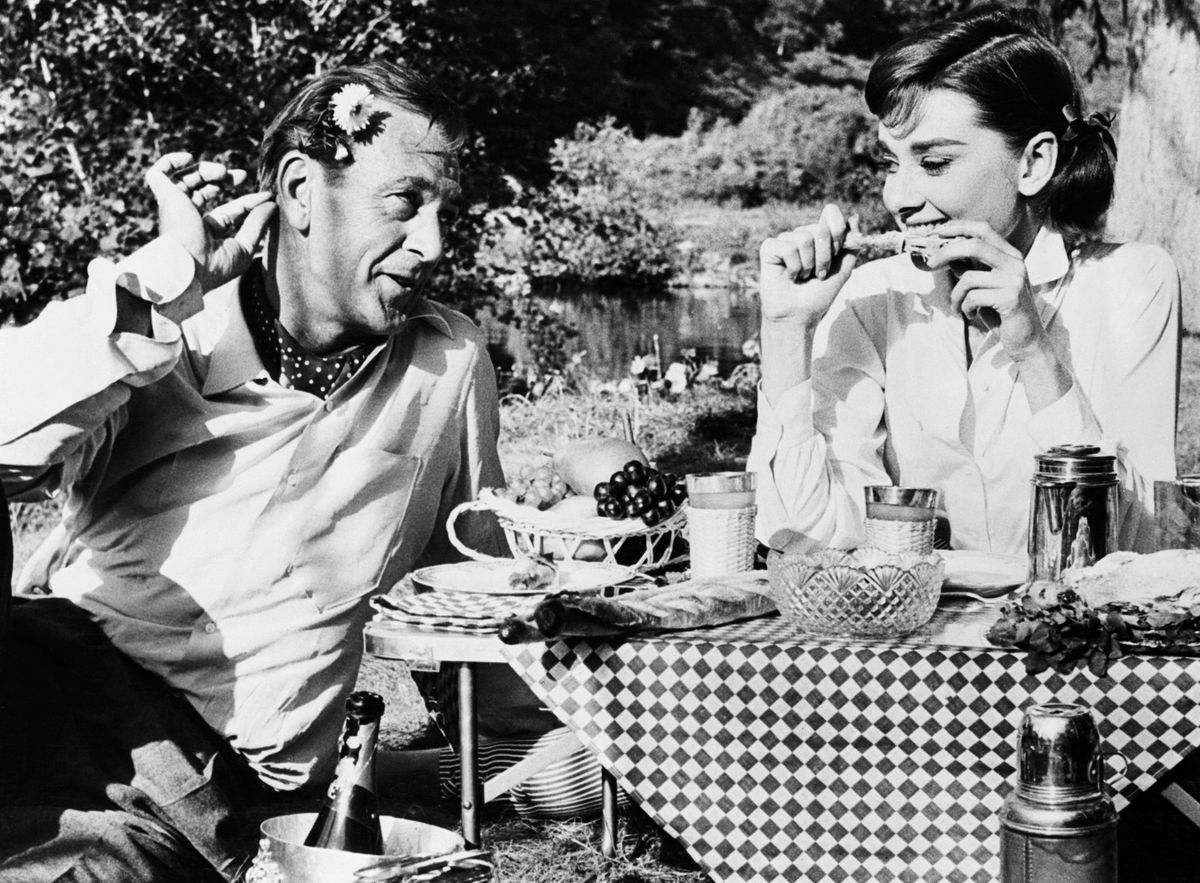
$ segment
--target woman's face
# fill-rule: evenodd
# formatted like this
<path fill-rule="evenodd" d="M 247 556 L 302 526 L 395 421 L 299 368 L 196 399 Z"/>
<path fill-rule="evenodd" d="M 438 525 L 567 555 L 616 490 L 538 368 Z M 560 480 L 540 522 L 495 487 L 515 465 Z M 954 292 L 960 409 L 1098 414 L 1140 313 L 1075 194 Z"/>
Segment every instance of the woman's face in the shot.
<path fill-rule="evenodd" d="M 975 102 L 950 90 L 932 90 L 911 118 L 894 127 L 879 125 L 879 138 L 886 166 L 882 200 L 903 229 L 920 229 L 952 219 L 987 221 L 996 231 L 1020 248 L 1036 229 L 1026 202 L 1017 189 L 1023 162 L 1021 154 L 1012 151 L 1001 134 L 978 123 Z"/>

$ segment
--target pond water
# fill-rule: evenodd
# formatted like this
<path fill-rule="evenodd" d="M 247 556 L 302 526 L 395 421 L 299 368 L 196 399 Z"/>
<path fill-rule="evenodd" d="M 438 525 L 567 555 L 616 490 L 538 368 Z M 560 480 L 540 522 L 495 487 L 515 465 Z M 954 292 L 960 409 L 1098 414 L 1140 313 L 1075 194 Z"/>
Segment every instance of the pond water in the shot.
<path fill-rule="evenodd" d="M 756 293 L 735 289 L 679 289 L 660 294 L 637 292 L 626 294 L 607 294 L 584 292 L 538 297 L 538 301 L 560 315 L 581 332 L 572 344 L 574 351 L 586 351 L 583 362 L 593 375 L 602 380 L 617 380 L 628 376 L 630 363 L 636 355 L 654 355 L 654 337 L 656 333 L 664 369 L 673 361 L 680 361 L 682 349 L 695 348 L 698 362 L 716 359 L 721 377 L 726 377 L 734 366 L 746 360 L 741 347 L 758 334 L 758 309 Z"/>

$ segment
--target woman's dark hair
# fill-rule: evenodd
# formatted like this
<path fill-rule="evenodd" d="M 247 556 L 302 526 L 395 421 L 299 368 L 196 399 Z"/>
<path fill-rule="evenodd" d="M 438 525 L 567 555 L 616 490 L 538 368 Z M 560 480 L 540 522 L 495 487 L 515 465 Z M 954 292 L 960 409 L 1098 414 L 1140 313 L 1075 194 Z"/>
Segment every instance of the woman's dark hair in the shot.
<path fill-rule="evenodd" d="M 1098 229 L 1113 197 L 1114 162 L 1097 128 L 1080 127 L 1085 136 L 1063 141 L 1069 123 L 1063 107 L 1082 112 L 1079 85 L 1063 53 L 1049 40 L 1042 18 L 1033 10 L 990 6 L 978 8 L 940 21 L 894 44 L 875 61 L 867 80 L 865 95 L 869 109 L 888 127 L 912 120 L 931 90 L 946 89 L 970 98 L 978 106 L 978 123 L 1001 134 L 1014 151 L 1019 151 L 1039 132 L 1049 131 L 1059 138 L 1059 156 L 1054 175 L 1034 200 L 1046 224 L 1070 236 Z"/>
<path fill-rule="evenodd" d="M 332 120 L 331 99 L 344 85 L 361 84 L 371 90 L 373 98 L 427 118 L 432 126 L 438 127 L 454 149 L 461 147 L 466 138 L 466 125 L 461 110 L 428 77 L 389 61 L 375 60 L 363 64 L 337 68 L 315 77 L 294 94 L 266 129 L 259 149 L 258 180 L 260 189 L 274 191 L 278 165 L 289 151 L 298 150 L 317 159 L 328 170 L 337 173 L 352 164 L 356 140 L 363 140 L 363 136 L 351 136 L 338 129 Z M 346 149 L 337 151 L 339 145 Z"/>

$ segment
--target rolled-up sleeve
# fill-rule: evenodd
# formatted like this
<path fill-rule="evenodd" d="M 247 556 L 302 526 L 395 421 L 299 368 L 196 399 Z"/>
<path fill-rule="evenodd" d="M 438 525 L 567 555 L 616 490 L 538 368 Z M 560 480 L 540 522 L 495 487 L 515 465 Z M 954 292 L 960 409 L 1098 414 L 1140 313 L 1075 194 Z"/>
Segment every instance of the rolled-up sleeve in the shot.
<path fill-rule="evenodd" d="M 89 265 L 87 291 L 79 297 L 49 304 L 32 324 L 0 331 L 0 458 L 6 488 L 12 488 L 15 496 L 27 495 L 38 485 L 40 477 L 52 477 L 54 485 L 80 473 L 102 444 L 101 438 L 120 425 L 120 412 L 132 388 L 154 382 L 172 370 L 184 346 L 176 319 L 194 312 L 202 296 L 194 277 L 194 261 L 182 247 L 170 240 L 158 239 L 116 264 L 100 258 Z M 127 332 L 118 327 L 118 301 L 122 297 L 150 305 L 153 336 Z"/>
<path fill-rule="evenodd" d="M 885 440 L 883 370 L 876 346 L 850 302 L 851 286 L 847 286 L 819 330 L 817 348 L 823 354 L 812 372 L 822 380 L 819 385 L 810 380 L 791 388 L 773 406 L 759 389 L 758 419 L 747 467 L 759 475 L 757 535 L 762 542 L 776 549 L 805 550 L 829 546 L 852 549 L 862 541 L 861 488 L 868 484 L 890 484 L 882 459 Z"/>

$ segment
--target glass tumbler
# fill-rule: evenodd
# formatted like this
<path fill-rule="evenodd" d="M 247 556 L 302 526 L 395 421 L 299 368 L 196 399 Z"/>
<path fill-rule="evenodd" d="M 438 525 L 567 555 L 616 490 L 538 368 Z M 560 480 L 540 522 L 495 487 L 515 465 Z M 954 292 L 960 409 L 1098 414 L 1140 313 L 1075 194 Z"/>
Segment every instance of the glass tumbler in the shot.
<path fill-rule="evenodd" d="M 757 510 L 756 499 L 757 474 L 748 472 L 689 473 L 685 478 L 688 495 L 688 531 L 692 578 L 710 578 L 753 569 L 756 546 L 754 527 Z"/>

